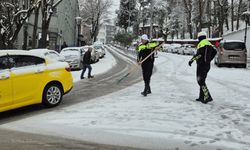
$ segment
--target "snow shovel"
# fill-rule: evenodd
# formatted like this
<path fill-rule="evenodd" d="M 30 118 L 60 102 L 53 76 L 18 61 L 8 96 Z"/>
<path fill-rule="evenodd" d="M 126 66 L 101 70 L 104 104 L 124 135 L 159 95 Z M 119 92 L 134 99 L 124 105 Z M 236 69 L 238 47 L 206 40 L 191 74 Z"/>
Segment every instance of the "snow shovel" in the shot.
<path fill-rule="evenodd" d="M 134 66 L 130 71 L 117 81 L 117 85 L 118 84 L 124 79 L 129 76 L 129 75 L 135 71 L 136 71 L 137 68 L 145 61 L 158 49 L 155 49 L 155 50 L 151 52 L 148 56 L 143 59 L 144 60 L 139 61 L 139 63 Z"/>

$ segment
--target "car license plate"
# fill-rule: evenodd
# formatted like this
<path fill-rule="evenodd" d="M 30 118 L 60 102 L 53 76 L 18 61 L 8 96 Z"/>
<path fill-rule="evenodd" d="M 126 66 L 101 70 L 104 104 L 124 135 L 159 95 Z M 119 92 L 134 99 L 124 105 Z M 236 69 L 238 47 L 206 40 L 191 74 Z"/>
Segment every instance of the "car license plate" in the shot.
<path fill-rule="evenodd" d="M 234 55 L 230 55 L 232 56 L 229 56 L 229 60 L 230 59 L 234 60 L 239 58 L 239 56 Z"/>

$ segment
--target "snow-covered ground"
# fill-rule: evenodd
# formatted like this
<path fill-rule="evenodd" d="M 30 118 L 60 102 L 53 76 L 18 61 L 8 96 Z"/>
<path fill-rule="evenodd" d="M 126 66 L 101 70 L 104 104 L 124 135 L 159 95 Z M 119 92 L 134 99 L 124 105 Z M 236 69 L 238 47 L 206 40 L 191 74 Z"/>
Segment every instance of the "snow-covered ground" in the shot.
<path fill-rule="evenodd" d="M 172 54 L 160 53 L 155 64 L 157 71 L 152 77 L 151 88 L 153 93 L 145 98 L 139 94 L 143 88 L 143 82 L 136 84 L 121 91 L 88 101 L 54 111 L 13 122 L 5 124 L 0 127 L 15 130 L 27 132 L 71 138 L 80 140 L 106 144 L 136 147 L 150 149 L 158 149 L 201 150 L 225 150 L 250 150 L 250 92 L 250 70 L 245 69 L 223 68 L 219 68 L 212 66 L 208 76 L 207 83 L 214 100 L 212 103 L 205 105 L 194 100 L 198 95 L 198 88 L 195 76 L 196 65 L 189 67 L 187 63 L 191 56 L 181 56 Z M 107 65 L 103 64 L 103 67 Z"/>
<path fill-rule="evenodd" d="M 109 70 L 114 66 L 116 65 L 116 61 L 114 57 L 107 51 L 105 56 L 104 58 L 99 60 L 100 61 L 96 63 L 91 65 L 92 67 L 92 72 L 91 74 L 95 76 L 95 75 L 100 74 L 102 74 Z M 82 70 L 78 71 L 72 71 L 73 81 L 74 82 L 76 82 L 80 80 L 80 75 L 81 77 Z M 88 73 L 88 68 L 83 76 L 87 77 Z"/>

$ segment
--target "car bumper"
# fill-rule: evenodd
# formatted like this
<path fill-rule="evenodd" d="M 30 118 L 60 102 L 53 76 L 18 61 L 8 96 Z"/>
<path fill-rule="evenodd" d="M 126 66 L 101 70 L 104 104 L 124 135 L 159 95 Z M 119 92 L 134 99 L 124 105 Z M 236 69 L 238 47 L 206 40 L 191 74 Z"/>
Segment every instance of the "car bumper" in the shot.
<path fill-rule="evenodd" d="M 64 92 L 64 95 L 68 94 L 73 88 L 73 85 L 71 88 Z"/>
<path fill-rule="evenodd" d="M 222 64 L 247 64 L 247 61 L 237 60 L 220 60 L 219 63 Z"/>

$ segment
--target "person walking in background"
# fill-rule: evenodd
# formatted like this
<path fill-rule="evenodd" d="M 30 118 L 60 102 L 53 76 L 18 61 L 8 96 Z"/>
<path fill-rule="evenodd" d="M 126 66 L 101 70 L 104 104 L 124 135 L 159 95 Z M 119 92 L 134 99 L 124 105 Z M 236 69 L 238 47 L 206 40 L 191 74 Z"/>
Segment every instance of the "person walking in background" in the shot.
<path fill-rule="evenodd" d="M 190 67 L 192 65 L 193 61 L 196 61 L 197 63 L 197 73 L 196 78 L 197 76 L 197 81 L 200 87 L 199 98 L 195 100 L 198 101 L 199 101 L 205 104 L 206 104 L 211 101 L 213 101 L 213 100 L 207 87 L 206 82 L 206 78 L 208 73 L 210 69 L 210 63 L 212 59 L 213 59 L 217 52 L 216 51 L 213 47 L 211 43 L 207 40 L 207 36 L 205 32 L 201 32 L 199 33 L 198 34 L 198 38 L 199 42 L 197 46 L 197 52 L 188 63 Z"/>
<path fill-rule="evenodd" d="M 61 45 L 61 50 L 68 47 L 68 46 L 64 40 L 62 47 Z"/>
<path fill-rule="evenodd" d="M 151 94 L 150 82 L 153 70 L 154 63 L 155 57 L 154 58 L 154 53 L 151 53 L 152 52 L 155 50 L 159 49 L 159 47 L 157 47 L 157 43 L 154 42 L 150 43 L 149 40 L 148 36 L 145 34 L 141 36 L 141 43 L 138 47 L 137 49 L 138 53 L 138 57 L 137 59 L 138 63 L 141 63 L 142 70 L 143 78 L 145 85 L 143 92 L 140 93 L 144 96 L 147 96 L 147 94 Z M 151 54 L 151 56 L 149 57 L 143 62 L 142 63 L 140 61 L 144 60 L 146 57 L 150 55 Z"/>
<path fill-rule="evenodd" d="M 83 69 L 81 75 L 81 79 L 84 79 L 84 75 L 87 68 L 88 70 L 88 78 L 92 78 L 95 77 L 91 75 L 92 68 L 91 65 L 91 55 L 92 49 L 90 46 L 87 51 L 85 53 L 83 57 Z"/>

